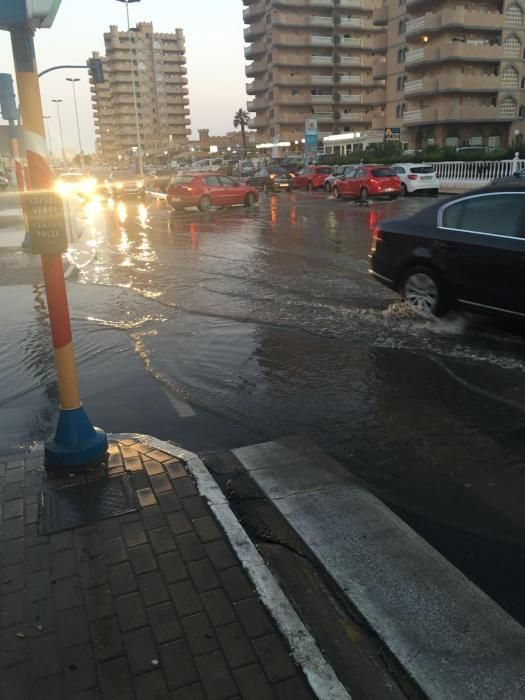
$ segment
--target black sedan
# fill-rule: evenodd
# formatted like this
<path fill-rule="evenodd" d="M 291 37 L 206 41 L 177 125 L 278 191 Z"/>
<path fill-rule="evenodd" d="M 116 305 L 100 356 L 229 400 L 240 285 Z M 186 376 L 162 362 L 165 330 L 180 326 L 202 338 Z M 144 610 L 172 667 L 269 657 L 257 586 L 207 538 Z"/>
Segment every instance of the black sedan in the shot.
<path fill-rule="evenodd" d="M 427 315 L 442 315 L 452 308 L 463 308 L 488 314 L 502 314 L 525 317 L 525 180 L 511 182 L 507 180 L 491 186 L 441 201 L 407 218 L 386 221 L 374 229 L 370 272 L 382 283 L 400 293 L 410 306 Z"/>
<path fill-rule="evenodd" d="M 267 192 L 284 190 L 291 192 L 294 186 L 294 179 L 293 175 L 289 173 L 287 169 L 279 166 L 265 166 L 257 171 L 251 177 L 247 178 L 247 184 Z"/>

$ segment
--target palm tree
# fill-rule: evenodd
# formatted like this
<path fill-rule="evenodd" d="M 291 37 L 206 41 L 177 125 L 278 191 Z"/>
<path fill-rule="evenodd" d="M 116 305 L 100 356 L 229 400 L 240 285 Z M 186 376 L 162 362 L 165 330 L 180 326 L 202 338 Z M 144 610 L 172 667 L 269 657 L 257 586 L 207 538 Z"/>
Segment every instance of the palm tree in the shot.
<path fill-rule="evenodd" d="M 244 154 L 246 154 L 247 147 L 246 140 L 246 135 L 245 130 L 248 125 L 249 115 L 247 111 L 241 108 L 235 113 L 234 117 L 233 124 L 236 129 L 240 127 L 241 130 Z"/>

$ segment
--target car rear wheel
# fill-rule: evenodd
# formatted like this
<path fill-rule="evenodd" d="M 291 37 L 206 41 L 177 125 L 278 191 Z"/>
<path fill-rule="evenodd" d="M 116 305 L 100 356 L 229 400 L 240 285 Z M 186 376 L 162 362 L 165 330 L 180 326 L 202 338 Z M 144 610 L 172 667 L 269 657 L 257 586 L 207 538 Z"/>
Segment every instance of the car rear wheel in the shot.
<path fill-rule="evenodd" d="M 341 196 L 340 191 L 338 187 L 334 187 L 332 191 L 333 196 L 337 199 L 341 199 Z"/>
<path fill-rule="evenodd" d="M 409 193 L 407 187 L 405 183 L 402 183 L 401 186 L 401 193 L 403 197 L 405 197 L 409 195 Z"/>
<path fill-rule="evenodd" d="M 362 188 L 360 192 L 360 201 L 363 202 L 367 202 L 369 197 L 369 193 L 367 189 L 368 188 Z"/>
<path fill-rule="evenodd" d="M 426 316 L 441 316 L 446 312 L 448 307 L 442 285 L 435 273 L 429 268 L 419 266 L 410 269 L 406 274 L 403 281 L 401 290 L 403 298 L 410 307 L 420 314 Z"/>
<path fill-rule="evenodd" d="M 212 201 L 211 200 L 208 196 L 203 196 L 200 200 L 198 204 L 198 207 L 201 212 L 206 212 L 210 210 L 212 205 Z"/>
<path fill-rule="evenodd" d="M 246 196 L 244 201 L 244 205 L 247 207 L 252 207 L 255 203 L 255 196 L 250 191 Z"/>
<path fill-rule="evenodd" d="M 309 191 L 313 191 L 314 187 L 313 188 L 313 184 L 312 182 L 308 182 L 307 185 L 307 190 Z"/>

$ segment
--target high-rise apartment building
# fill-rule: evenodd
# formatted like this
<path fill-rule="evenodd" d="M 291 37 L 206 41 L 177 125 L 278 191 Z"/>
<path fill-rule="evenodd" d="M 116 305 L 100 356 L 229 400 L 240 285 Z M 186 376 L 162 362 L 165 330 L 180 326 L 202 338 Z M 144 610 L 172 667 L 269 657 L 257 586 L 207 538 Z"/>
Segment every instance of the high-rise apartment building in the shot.
<path fill-rule="evenodd" d="M 245 40 L 251 44 L 245 51 L 246 59 L 252 59 L 246 70 L 247 77 L 254 80 L 247 85 L 248 94 L 254 97 L 248 104 L 249 111 L 256 113 L 249 126 L 258 130 L 258 140 L 267 142 L 282 141 L 297 141 L 304 136 L 306 118 L 317 116 L 320 135 L 361 131 L 383 124 L 385 97 L 384 86 L 372 77 L 373 53 L 384 33 L 383 28 L 372 24 L 373 9 L 381 5 L 381 0 L 244 0 Z"/>
<path fill-rule="evenodd" d="M 377 62 L 376 77 L 386 81 L 386 127 L 403 127 L 406 132 L 410 147 L 416 148 L 431 144 L 458 146 L 462 145 L 506 147 L 516 140 L 523 127 L 524 110 L 522 100 L 525 75 L 524 53 L 525 45 L 525 30 L 523 10 L 517 0 L 464 0 L 460 2 L 445 0 L 388 0 L 374 13 L 374 22 L 386 30 L 385 56 Z"/>
<path fill-rule="evenodd" d="M 91 88 L 98 148 L 105 160 L 113 162 L 128 158 L 133 149 L 137 148 L 137 134 L 134 105 L 131 60 L 132 56 L 135 78 L 141 144 L 143 153 L 177 149 L 186 145 L 190 129 L 188 90 L 184 34 L 182 29 L 176 29 L 175 33 L 155 33 L 151 23 L 144 22 L 129 31 L 119 31 L 115 25 L 104 36 L 106 54 L 103 60 L 105 83 L 92 84 Z M 92 57 L 100 57 L 95 52 Z"/>
<path fill-rule="evenodd" d="M 258 130 L 258 141 L 271 142 L 276 138 L 292 142 L 303 136 L 305 115 L 317 114 L 320 131 L 326 134 L 343 134 L 347 132 L 379 132 L 388 127 L 402 128 L 402 140 L 414 149 L 430 144 L 457 146 L 463 145 L 505 147 L 522 140 L 525 135 L 525 35 L 524 6 L 517 0 L 244 0 L 245 40 L 251 44 L 244 53 L 252 62 L 247 68 L 247 76 L 254 79 L 246 87 L 253 99 L 247 106 L 256 115 L 250 124 Z"/>

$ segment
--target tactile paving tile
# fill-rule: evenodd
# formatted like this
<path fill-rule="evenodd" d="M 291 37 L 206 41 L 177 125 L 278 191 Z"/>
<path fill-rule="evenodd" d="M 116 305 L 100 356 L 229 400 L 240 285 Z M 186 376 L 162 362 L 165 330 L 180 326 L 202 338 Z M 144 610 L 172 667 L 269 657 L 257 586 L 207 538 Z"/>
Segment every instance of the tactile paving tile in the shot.
<path fill-rule="evenodd" d="M 101 520 L 136 511 L 137 507 L 134 491 L 127 476 L 98 479 L 87 483 L 54 490 L 41 491 L 39 501 L 39 531 L 41 535 L 47 535 L 91 524 Z"/>

